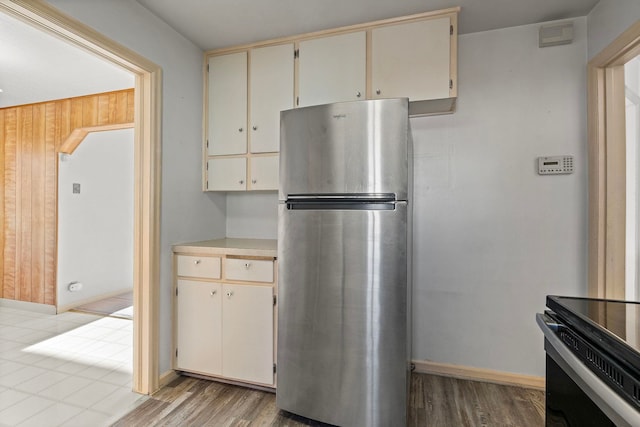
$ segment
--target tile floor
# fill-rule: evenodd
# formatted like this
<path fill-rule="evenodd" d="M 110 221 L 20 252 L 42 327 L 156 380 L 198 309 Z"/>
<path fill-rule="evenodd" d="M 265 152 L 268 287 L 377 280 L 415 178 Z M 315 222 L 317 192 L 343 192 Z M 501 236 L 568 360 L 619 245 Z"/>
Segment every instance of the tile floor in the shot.
<path fill-rule="evenodd" d="M 132 320 L 70 312 L 57 315 L 48 315 L 10 308 L 0 307 L 0 426 L 48 426 L 108 426 L 148 398 L 131 391 L 132 371 Z"/>

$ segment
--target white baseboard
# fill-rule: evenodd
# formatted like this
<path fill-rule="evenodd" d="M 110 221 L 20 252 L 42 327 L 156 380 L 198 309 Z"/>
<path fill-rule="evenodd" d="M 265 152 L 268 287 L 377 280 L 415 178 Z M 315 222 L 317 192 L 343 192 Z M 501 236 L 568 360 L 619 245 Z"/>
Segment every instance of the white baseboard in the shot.
<path fill-rule="evenodd" d="M 415 366 L 415 372 L 447 376 L 456 378 L 472 380 L 537 389 L 545 390 L 545 378 L 536 376 L 525 375 L 465 366 L 447 364 L 421 360 L 413 360 L 412 362 Z"/>
<path fill-rule="evenodd" d="M 0 298 L 0 307 L 3 307 L 28 311 L 35 312 L 43 314 L 56 315 L 56 307 L 53 305 L 51 305 L 29 302 L 15 300 Z"/>
<path fill-rule="evenodd" d="M 95 302 L 103 299 L 110 298 L 122 294 L 126 292 L 132 291 L 132 287 L 127 287 L 114 291 L 90 297 L 67 304 L 63 306 L 58 306 L 58 313 L 60 313 L 71 310 L 79 306 Z"/>

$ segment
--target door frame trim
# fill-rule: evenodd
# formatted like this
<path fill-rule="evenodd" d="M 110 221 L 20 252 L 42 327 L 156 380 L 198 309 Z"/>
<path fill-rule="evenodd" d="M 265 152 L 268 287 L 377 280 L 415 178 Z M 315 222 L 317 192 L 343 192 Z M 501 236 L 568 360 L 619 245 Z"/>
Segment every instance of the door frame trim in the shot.
<path fill-rule="evenodd" d="M 159 296 L 159 262 L 161 175 L 161 132 L 162 72 L 159 66 L 120 44 L 102 35 L 88 26 L 62 13 L 42 0 L 0 0 L 0 11 L 5 13 L 123 68 L 135 74 L 134 153 L 134 330 L 133 355 L 133 391 L 149 395 L 159 388 L 159 323 L 158 318 Z"/>
<path fill-rule="evenodd" d="M 588 282 L 588 295 L 592 297 L 615 299 L 625 299 L 626 177 L 626 157 L 624 87 L 624 64 L 640 53 L 640 21 L 630 27 L 591 60 L 588 64 L 588 159 L 589 181 Z"/>

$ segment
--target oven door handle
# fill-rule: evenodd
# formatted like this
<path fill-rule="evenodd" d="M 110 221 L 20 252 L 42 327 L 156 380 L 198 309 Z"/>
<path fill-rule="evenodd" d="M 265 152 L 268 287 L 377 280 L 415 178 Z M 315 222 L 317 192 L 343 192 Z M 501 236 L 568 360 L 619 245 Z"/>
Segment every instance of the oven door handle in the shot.
<path fill-rule="evenodd" d="M 558 328 L 556 322 L 541 313 L 536 313 L 536 320 L 551 348 L 547 348 L 547 352 L 564 371 L 607 416 L 618 426 L 640 426 L 640 413 L 601 380 L 566 347 L 553 330 Z"/>

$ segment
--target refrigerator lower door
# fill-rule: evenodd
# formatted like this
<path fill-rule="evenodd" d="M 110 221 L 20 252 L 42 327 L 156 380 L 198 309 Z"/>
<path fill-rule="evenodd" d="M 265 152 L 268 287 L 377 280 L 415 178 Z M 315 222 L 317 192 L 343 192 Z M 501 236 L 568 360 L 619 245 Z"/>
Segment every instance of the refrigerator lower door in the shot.
<path fill-rule="evenodd" d="M 277 403 L 279 408 L 305 417 L 340 426 L 398 426 L 406 424 L 407 389 L 409 374 L 407 311 L 407 204 L 401 201 L 391 210 L 304 210 L 287 209 L 286 203 L 279 206 L 279 298 L 278 302 Z"/>

